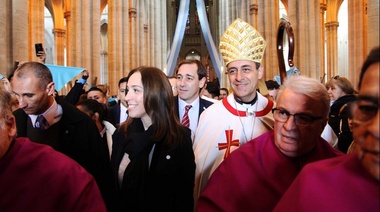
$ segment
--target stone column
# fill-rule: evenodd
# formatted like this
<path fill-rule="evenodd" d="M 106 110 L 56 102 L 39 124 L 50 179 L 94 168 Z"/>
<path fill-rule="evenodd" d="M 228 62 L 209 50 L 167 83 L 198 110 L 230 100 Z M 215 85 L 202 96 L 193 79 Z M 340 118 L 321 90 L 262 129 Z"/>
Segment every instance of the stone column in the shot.
<path fill-rule="evenodd" d="M 241 18 L 243 20 L 247 20 L 247 24 L 248 23 L 252 25 L 253 25 L 253 21 L 252 23 L 250 17 L 250 13 L 249 9 L 250 5 L 249 1 L 237 1 L 236 4 L 236 10 L 239 18 Z"/>
<path fill-rule="evenodd" d="M 257 19 L 258 13 L 258 7 L 257 3 L 251 2 L 253 3 L 249 5 L 250 17 L 250 22 L 253 27 L 256 28 L 258 27 L 258 17 Z"/>
<path fill-rule="evenodd" d="M 11 6 L 8 7 L 10 13 L 8 21 L 9 20 L 12 26 L 13 27 L 9 28 L 11 38 L 8 40 L 10 44 L 10 50 L 11 50 L 10 54 L 13 54 L 13 61 L 25 61 L 30 60 L 32 55 L 29 53 L 34 52 L 34 43 L 33 45 L 34 40 L 29 41 L 29 37 L 28 16 L 29 11 L 28 10 L 28 0 L 21 0 L 19 1 L 12 1 Z M 20 51 L 20 49 L 27 49 L 27 51 Z M 35 54 L 33 58 L 36 59 Z"/>
<path fill-rule="evenodd" d="M 300 70 L 302 75 L 306 75 L 319 80 L 321 76 L 321 68 L 322 64 L 321 55 L 321 38 L 320 27 L 321 29 L 320 20 L 320 4 L 319 0 L 310 0 L 306 1 L 292 0 L 288 0 L 288 19 L 290 22 L 293 29 L 294 36 L 295 42 L 294 63 L 296 67 Z M 336 35 L 336 28 L 335 30 L 335 37 Z"/>
<path fill-rule="evenodd" d="M 149 13 L 148 15 L 147 8 L 149 6 L 144 3 L 146 2 L 139 1 L 137 7 L 136 6 L 137 11 L 139 11 L 137 20 L 136 33 L 137 31 L 136 37 L 138 38 L 139 42 L 139 50 L 138 54 L 139 62 L 139 66 L 144 65 L 144 66 L 151 65 L 148 63 L 149 53 L 149 32 L 148 19 Z"/>
<path fill-rule="evenodd" d="M 124 71 L 130 71 L 129 46 L 129 27 L 128 6 L 128 2 L 124 1 L 114 0 L 110 0 L 108 3 L 108 81 L 110 86 L 111 92 L 117 91 L 118 83 L 119 79 L 124 75 Z"/>
<path fill-rule="evenodd" d="M 327 78 L 329 79 L 334 76 L 338 74 L 338 60 L 337 62 L 338 56 L 337 36 L 337 29 L 339 25 L 339 23 L 335 21 L 333 22 L 329 22 L 325 24 L 326 28 L 327 36 L 327 55 L 328 53 L 327 62 Z"/>
<path fill-rule="evenodd" d="M 379 0 L 367 0 L 367 13 L 368 31 L 367 35 L 368 43 L 368 48 L 367 52 L 369 52 L 373 47 L 378 46 L 379 46 L 379 38 L 380 40 L 379 33 L 379 24 L 380 26 L 379 19 L 379 15 L 380 5 Z"/>
<path fill-rule="evenodd" d="M 155 25 L 156 29 L 155 30 L 157 40 L 156 41 L 157 48 L 155 57 L 156 59 L 157 57 L 155 65 L 154 63 L 153 65 L 163 70 L 166 65 L 166 58 L 168 54 L 167 43 L 167 38 L 166 40 L 167 34 L 167 21 L 166 16 L 161 15 L 167 13 L 166 5 L 164 1 L 159 0 L 155 2 L 157 6 L 155 8 L 154 15 L 156 18 L 156 20 L 160 20 L 158 24 Z"/>
<path fill-rule="evenodd" d="M 236 0 L 229 0 L 228 3 L 228 9 L 230 14 L 229 19 L 230 23 L 229 21 L 230 25 L 236 18 L 241 17 L 241 13 L 240 15 L 237 10 L 240 1 Z M 248 20 L 246 19 L 241 19 L 246 21 Z"/>
<path fill-rule="evenodd" d="M 34 44 L 37 43 L 43 43 L 44 45 L 44 1 L 40 0 L 38 1 L 27 1 L 26 5 L 28 5 L 29 6 L 28 11 L 29 17 L 28 24 L 26 24 L 22 27 L 28 26 L 28 38 L 29 42 L 27 46 L 28 46 L 29 53 L 28 60 L 30 60 L 39 61 L 39 60 L 36 56 Z M 19 21 L 19 17 L 17 15 L 14 20 L 18 20 L 13 22 L 14 23 Z M 26 37 L 22 38 L 25 39 Z M 24 48 L 25 50 L 25 45 Z"/>
<path fill-rule="evenodd" d="M 171 42 L 173 42 L 175 30 L 176 23 L 177 19 L 176 8 L 176 2 L 172 0 L 173 1 L 166 1 L 167 3 L 166 5 L 168 13 L 167 11 L 167 15 L 168 21 L 167 30 L 168 34 L 167 37 L 169 42 L 168 43 L 168 47 L 166 48 L 170 49 L 171 47 Z M 148 24 L 148 16 L 146 16 L 146 21 Z M 149 11 L 149 8 L 145 8 L 145 10 Z M 148 28 L 148 25 L 147 26 Z M 149 38 L 148 39 L 149 41 Z"/>
<path fill-rule="evenodd" d="M 70 10 L 65 13 L 66 18 L 70 17 L 69 18 L 69 23 L 67 26 L 68 37 L 67 44 L 67 65 L 70 66 L 78 67 L 82 66 L 80 59 L 83 54 L 81 46 L 82 46 L 82 39 L 81 41 L 82 33 L 82 22 L 79 20 L 82 20 L 81 14 L 82 6 L 81 1 L 71 1 Z M 87 81 L 91 82 L 92 76 L 92 72 L 90 72 L 90 79 Z"/>
<path fill-rule="evenodd" d="M 69 11 L 65 11 L 64 14 L 64 18 L 66 21 L 66 44 L 65 42 L 66 50 L 66 60 L 64 64 L 70 66 L 70 62 L 69 62 L 72 57 L 71 54 L 71 48 L 72 44 L 71 39 L 73 36 L 71 32 L 72 27 L 71 18 L 71 12 Z"/>
<path fill-rule="evenodd" d="M 104 79 L 109 79 L 109 75 L 107 74 L 110 74 L 106 71 L 104 70 L 108 70 L 108 55 L 107 51 L 101 51 L 100 56 L 100 69 L 102 73 L 101 72 L 102 77 L 106 78 Z M 114 94 L 115 91 L 116 93 L 116 90 L 112 90 L 111 87 L 111 85 L 115 84 L 115 82 L 111 83 L 108 80 L 108 83 L 110 86 L 111 93 Z"/>
<path fill-rule="evenodd" d="M 98 84 L 106 84 L 108 81 L 108 79 L 103 78 L 100 69 L 100 59 L 101 49 L 99 45 L 101 41 L 100 24 L 101 19 L 100 8 L 100 1 L 84 0 L 83 7 L 81 11 L 82 17 L 81 22 L 82 20 L 83 31 L 82 44 L 84 56 L 83 54 L 83 63 L 82 67 L 86 68 L 92 72 L 93 77 L 98 77 L 99 79 Z M 106 72 L 109 70 L 105 70 Z"/>
<path fill-rule="evenodd" d="M 369 29 L 367 29 L 367 23 L 366 4 L 362 1 L 348 0 L 347 5 L 348 11 L 348 54 L 351 58 L 347 60 L 348 62 L 348 70 L 344 70 L 349 74 L 346 76 L 354 85 L 358 85 L 357 84 L 359 77 L 358 70 L 360 70 L 362 64 L 367 54 L 367 38 L 366 36 Z"/>
<path fill-rule="evenodd" d="M 66 31 L 63 29 L 59 29 L 55 28 L 57 29 L 53 29 L 54 38 L 55 42 L 55 51 L 56 59 L 55 64 L 60 65 L 64 65 L 64 49 L 65 43 Z"/>
<path fill-rule="evenodd" d="M 218 28 L 219 30 L 218 20 L 220 19 L 218 9 L 218 1 L 212 0 L 210 0 L 209 3 L 209 24 L 212 35 L 212 37 L 215 43 L 216 47 L 217 48 L 218 48 L 221 35 L 220 36 Z"/>
<path fill-rule="evenodd" d="M 148 24 L 148 28 L 150 37 L 149 47 L 150 45 L 150 59 L 149 63 L 152 65 L 157 67 L 163 70 L 166 65 L 166 58 L 168 54 L 167 43 L 167 29 L 166 25 L 167 21 L 166 16 L 161 15 L 166 13 L 166 5 L 165 1 L 155 0 L 154 3 L 155 7 L 150 7 L 149 11 L 150 17 Z"/>
<path fill-rule="evenodd" d="M 0 44 L 3 48 L 3 50 L 1 54 L 0 55 L 0 74 L 1 74 L 6 77 L 13 71 L 14 58 L 13 56 L 16 52 L 13 50 L 12 45 L 12 36 L 13 28 L 14 26 L 18 27 L 16 23 L 12 24 L 11 19 L 12 21 L 12 6 L 9 2 L 11 1 L 0 1 L 0 36 Z M 25 21 L 27 21 L 27 17 L 25 17 Z"/>
<path fill-rule="evenodd" d="M 263 60 L 261 65 L 264 67 L 264 72 L 263 79 L 272 79 L 279 74 L 276 43 L 277 33 L 278 26 L 280 22 L 279 11 L 279 0 L 258 0 L 258 27 L 256 28 L 266 41 L 267 44 Z"/>
<path fill-rule="evenodd" d="M 144 50 L 140 53 L 142 53 L 141 57 L 142 55 L 141 62 L 142 60 L 142 65 L 148 65 L 149 63 L 148 64 L 149 50 L 148 46 L 149 40 L 149 36 L 148 31 L 149 33 L 148 24 L 143 24 L 143 42 L 144 44 L 142 49 Z"/>
<path fill-rule="evenodd" d="M 156 29 L 155 24 L 156 22 L 154 14 L 155 14 L 155 11 L 153 7 L 148 7 L 149 15 L 148 23 L 148 27 L 149 33 L 148 31 L 149 36 L 148 40 L 149 40 L 148 44 L 149 48 L 149 52 L 150 58 L 149 56 L 148 63 L 150 64 L 154 64 L 155 62 L 155 55 L 156 57 L 155 51 L 156 45 L 155 40 L 156 36 L 155 31 Z M 170 42 L 175 42 L 173 41 L 172 41 Z"/>
<path fill-rule="evenodd" d="M 229 18 L 229 14 L 227 1 L 218 1 L 219 11 L 219 24 L 218 22 L 219 29 L 218 34 L 220 34 L 220 36 L 218 39 L 219 42 L 220 40 L 220 38 L 223 34 L 227 28 L 232 22 L 230 22 Z"/>
<path fill-rule="evenodd" d="M 327 5 L 325 3 L 321 3 L 320 6 L 320 17 L 319 15 L 320 21 L 321 30 L 320 35 L 320 44 L 321 62 L 320 76 L 322 81 L 325 82 L 326 82 L 327 78 L 326 68 L 325 53 L 325 24 L 324 15 L 327 8 L 326 9 Z M 324 79 L 321 78 L 325 77 L 324 78 Z"/>
<path fill-rule="evenodd" d="M 132 67 L 137 67 L 139 63 L 138 61 L 139 57 L 139 41 L 137 35 L 137 26 L 136 15 L 137 11 L 135 7 L 130 7 L 129 10 L 130 30 L 129 30 L 131 42 L 130 43 L 130 50 L 131 48 L 129 59 L 130 59 L 130 63 Z"/>

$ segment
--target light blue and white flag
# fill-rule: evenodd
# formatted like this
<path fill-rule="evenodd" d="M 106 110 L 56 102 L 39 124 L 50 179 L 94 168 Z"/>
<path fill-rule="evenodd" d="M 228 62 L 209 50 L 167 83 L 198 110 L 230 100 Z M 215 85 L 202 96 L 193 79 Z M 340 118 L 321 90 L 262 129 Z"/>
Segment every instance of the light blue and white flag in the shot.
<path fill-rule="evenodd" d="M 45 64 L 50 70 L 52 74 L 53 78 L 53 82 L 55 83 L 55 88 L 58 92 L 59 91 L 64 87 L 64 85 L 70 81 L 85 69 L 86 68 L 75 67 L 61 66 L 49 64 Z"/>

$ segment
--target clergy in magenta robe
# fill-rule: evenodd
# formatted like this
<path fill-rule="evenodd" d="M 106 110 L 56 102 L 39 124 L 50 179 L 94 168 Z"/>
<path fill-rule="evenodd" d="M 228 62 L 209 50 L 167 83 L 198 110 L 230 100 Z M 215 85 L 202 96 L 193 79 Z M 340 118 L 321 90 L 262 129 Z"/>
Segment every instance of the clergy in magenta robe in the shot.
<path fill-rule="evenodd" d="M 276 207 L 275 211 L 326 211 L 363 211 L 367 212 L 380 210 L 380 202 L 379 181 L 372 176 L 362 165 L 355 152 L 344 156 L 313 163 L 305 167 L 283 196 Z"/>
<path fill-rule="evenodd" d="M 233 93 L 219 102 L 215 103 L 202 113 L 195 135 L 193 146 L 195 156 L 196 168 L 195 178 L 194 197 L 196 201 L 200 193 L 203 189 L 212 173 L 218 166 L 230 153 L 244 144 L 249 141 L 273 128 L 273 117 L 271 110 L 273 106 L 273 102 L 264 97 L 257 91 L 257 100 L 253 105 L 247 104 L 243 104 L 236 102 Z"/>
<path fill-rule="evenodd" d="M 1 193 L 0 200 L 0 211 L 4 212 L 11 211 L 36 211 L 40 212 L 63 211 L 93 211 L 97 212 L 106 211 L 105 205 L 97 185 L 93 177 L 78 164 L 75 161 L 45 145 L 34 143 L 26 138 L 16 138 L 11 144 L 8 150 L 0 160 L 0 189 Z"/>
<path fill-rule="evenodd" d="M 276 204 L 300 171 L 306 164 L 323 159 L 334 157 L 343 154 L 330 146 L 326 141 L 321 138 L 310 152 L 302 156 L 294 157 L 289 157 L 283 154 L 277 147 L 274 140 L 274 131 L 272 130 L 247 143 L 235 151 L 216 169 L 198 200 L 197 211 L 272 211 Z"/>

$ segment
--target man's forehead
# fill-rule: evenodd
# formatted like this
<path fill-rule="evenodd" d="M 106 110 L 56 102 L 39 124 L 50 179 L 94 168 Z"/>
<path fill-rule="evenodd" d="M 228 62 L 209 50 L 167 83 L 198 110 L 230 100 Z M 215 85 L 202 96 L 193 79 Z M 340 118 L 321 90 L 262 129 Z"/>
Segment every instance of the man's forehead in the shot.
<path fill-rule="evenodd" d="M 103 96 L 103 93 L 99 91 L 90 91 L 89 90 L 88 95 L 90 95 L 97 96 L 95 95 Z"/>
<path fill-rule="evenodd" d="M 253 61 L 243 60 L 238 60 L 236 61 L 230 62 L 227 67 L 228 69 L 233 68 L 237 68 L 246 66 L 255 67 L 255 63 Z"/>
<path fill-rule="evenodd" d="M 127 82 L 123 82 L 121 83 L 120 83 L 119 87 L 121 88 L 125 88 L 127 84 Z"/>
<path fill-rule="evenodd" d="M 192 64 L 184 64 L 179 67 L 178 71 L 191 71 L 196 72 L 197 70 L 197 65 L 194 63 L 190 63 Z"/>

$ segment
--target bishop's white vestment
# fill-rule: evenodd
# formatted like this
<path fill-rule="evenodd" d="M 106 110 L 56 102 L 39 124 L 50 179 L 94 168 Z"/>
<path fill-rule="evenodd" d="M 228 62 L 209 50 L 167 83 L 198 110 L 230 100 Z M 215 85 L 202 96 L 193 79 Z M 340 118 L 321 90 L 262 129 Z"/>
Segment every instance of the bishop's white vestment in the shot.
<path fill-rule="evenodd" d="M 215 103 L 208 108 L 201 114 L 198 126 L 195 135 L 193 146 L 195 156 L 196 168 L 195 176 L 194 199 L 196 201 L 212 173 L 217 167 L 229 154 L 240 146 L 264 133 L 273 128 L 274 125 L 273 116 L 271 112 L 274 103 L 257 92 L 257 101 L 253 105 L 247 104 L 240 104 L 236 102 L 233 93 L 219 102 Z"/>

